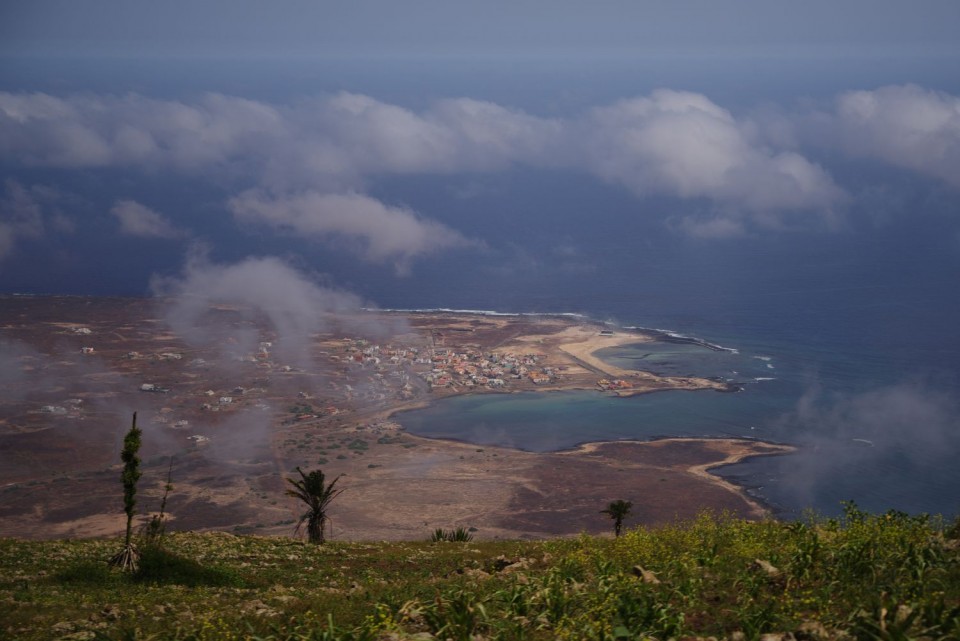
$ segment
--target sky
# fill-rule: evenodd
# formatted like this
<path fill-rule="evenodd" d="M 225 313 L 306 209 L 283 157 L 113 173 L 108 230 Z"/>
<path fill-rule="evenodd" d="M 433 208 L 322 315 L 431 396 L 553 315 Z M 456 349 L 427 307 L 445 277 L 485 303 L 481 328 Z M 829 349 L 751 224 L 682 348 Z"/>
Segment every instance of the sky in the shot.
<path fill-rule="evenodd" d="M 305 1 L 225 0 L 157 2 L 96 0 L 79 3 L 68 0 L 44 0 L 4 2 L 0 39 L 3 53 L 16 55 L 195 56 L 319 55 L 342 57 L 361 55 L 517 55 L 572 56 L 653 52 L 731 51 L 752 53 L 801 50 L 821 56 L 829 49 L 851 52 L 899 49 L 932 52 L 941 49 L 957 50 L 956 31 L 960 10 L 950 0 L 923 0 L 919 2 L 857 0 L 796 2 L 752 0 L 613 1 L 545 0 L 470 2 L 435 0 L 363 0 L 347 3 Z"/>
<path fill-rule="evenodd" d="M 745 242 L 848 238 L 863 233 L 897 234 L 918 219 L 948 255 L 960 241 L 955 211 L 960 180 L 959 4 L 952 2 L 571 2 L 258 2 L 71 2 L 4 2 L 0 19 L 0 291 L 145 294 L 153 282 L 189 268 L 197 254 L 216 265 L 269 255 L 376 299 L 386 281 L 401 289 L 422 281 L 451 255 L 479 262 L 589 269 L 605 257 L 576 242 L 593 215 L 576 211 L 564 189 L 610 201 L 605 222 L 628 226 L 651 242 L 707 252 Z M 534 226 L 544 237 L 526 243 Z"/>

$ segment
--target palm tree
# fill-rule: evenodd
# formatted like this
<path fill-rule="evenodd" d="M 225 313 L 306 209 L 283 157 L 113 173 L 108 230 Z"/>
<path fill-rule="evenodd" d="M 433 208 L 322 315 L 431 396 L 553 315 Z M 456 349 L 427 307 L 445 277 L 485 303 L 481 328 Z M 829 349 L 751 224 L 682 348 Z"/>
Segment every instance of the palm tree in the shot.
<path fill-rule="evenodd" d="M 623 522 L 629 513 L 632 506 L 632 502 L 621 500 L 617 500 L 608 504 L 607 508 L 600 513 L 607 514 L 614 522 L 615 537 L 619 537 L 621 533 Z"/>
<path fill-rule="evenodd" d="M 329 518 L 327 514 L 328 506 L 343 490 L 335 490 L 335 486 L 340 477 L 335 478 L 329 485 L 325 481 L 325 474 L 320 470 L 316 470 L 306 473 L 298 466 L 296 470 L 302 478 L 298 480 L 291 478 L 286 479 L 294 488 L 286 490 L 286 494 L 301 500 L 309 507 L 300 517 L 297 525 L 296 532 L 306 523 L 307 527 L 308 540 L 312 543 L 323 544 L 325 540 L 325 534 L 326 524 Z"/>

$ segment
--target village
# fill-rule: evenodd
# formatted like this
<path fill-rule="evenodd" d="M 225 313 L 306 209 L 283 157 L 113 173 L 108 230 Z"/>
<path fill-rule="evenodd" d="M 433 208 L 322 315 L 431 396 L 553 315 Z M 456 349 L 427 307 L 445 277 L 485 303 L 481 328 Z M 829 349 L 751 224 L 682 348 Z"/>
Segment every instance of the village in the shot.
<path fill-rule="evenodd" d="M 274 340 L 260 340 L 250 351 L 234 351 L 226 368 L 218 351 L 167 342 L 155 349 L 122 350 L 102 341 L 102 333 L 83 325 L 66 323 L 62 331 L 82 338 L 79 355 L 142 378 L 136 385 L 136 391 L 158 397 L 143 419 L 173 430 L 189 430 L 198 425 L 215 426 L 231 415 L 250 409 L 260 410 L 266 420 L 275 419 L 280 426 L 316 424 L 351 413 L 361 415 L 455 394 L 474 393 L 503 393 L 549 389 L 594 389 L 617 395 L 627 395 L 650 388 L 649 374 L 642 384 L 639 373 L 615 377 L 572 356 L 557 342 L 521 343 L 499 340 L 494 330 L 503 325 L 453 314 L 420 319 L 422 326 L 384 343 L 357 336 L 315 336 L 309 364 L 287 364 L 274 351 Z M 82 419 L 84 398 L 71 398 L 33 408 L 35 412 Z M 209 441 L 209 435 L 195 434 L 188 436 L 195 444 Z M 599 328 L 594 335 L 610 341 L 613 331 Z M 358 420 L 354 429 L 363 430 L 366 424 Z M 269 338 L 269 332 L 260 332 L 262 337 Z"/>
<path fill-rule="evenodd" d="M 402 340 L 380 344 L 361 337 L 316 337 L 312 366 L 286 364 L 275 354 L 273 340 L 261 340 L 253 351 L 233 354 L 226 368 L 210 350 L 180 345 L 120 352 L 94 328 L 73 324 L 60 331 L 84 338 L 78 355 L 142 379 L 131 388 L 154 399 L 137 403 L 152 408 L 142 413 L 140 419 L 174 431 L 188 431 L 204 425 L 209 429 L 185 437 L 195 445 L 207 443 L 211 437 L 210 429 L 235 414 L 252 409 L 262 411 L 266 420 L 276 419 L 280 427 L 324 425 L 330 418 L 351 414 L 360 415 L 412 401 L 463 393 L 523 391 L 565 383 L 568 364 L 544 364 L 544 353 L 486 350 L 480 345 L 437 345 L 438 334 L 411 333 Z M 31 411 L 83 420 L 84 399 L 72 397 Z M 383 432 L 384 428 L 358 421 L 353 429 Z M 386 421 L 389 430 L 398 431 L 399 425 Z"/>

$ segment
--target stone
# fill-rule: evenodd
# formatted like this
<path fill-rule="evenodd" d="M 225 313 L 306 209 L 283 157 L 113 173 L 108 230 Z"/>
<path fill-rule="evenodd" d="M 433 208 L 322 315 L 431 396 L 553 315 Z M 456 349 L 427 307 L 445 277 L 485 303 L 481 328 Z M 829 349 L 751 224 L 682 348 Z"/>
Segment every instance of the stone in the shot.
<path fill-rule="evenodd" d="M 633 574 L 640 579 L 642 583 L 653 585 L 659 585 L 661 582 L 652 571 L 644 569 L 639 565 L 635 565 L 632 569 Z"/>

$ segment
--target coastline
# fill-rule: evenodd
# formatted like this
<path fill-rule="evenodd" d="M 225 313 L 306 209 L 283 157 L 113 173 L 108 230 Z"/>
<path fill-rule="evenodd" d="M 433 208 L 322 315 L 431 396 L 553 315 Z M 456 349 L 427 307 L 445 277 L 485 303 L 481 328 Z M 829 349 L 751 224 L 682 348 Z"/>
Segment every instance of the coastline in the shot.
<path fill-rule="evenodd" d="M 587 455 L 604 446 L 632 446 L 640 448 L 653 448 L 672 443 L 705 446 L 715 450 L 719 446 L 721 450 L 684 468 L 684 472 L 694 479 L 735 496 L 747 507 L 740 512 L 747 518 L 769 518 L 774 514 L 770 508 L 749 494 L 746 489 L 710 471 L 757 456 L 783 455 L 796 450 L 791 446 L 749 439 L 716 437 L 698 438 L 665 436 L 643 441 L 600 441 L 581 444 L 569 450 L 554 452 L 533 452 L 511 448 L 514 452 L 546 458 Z M 598 350 L 622 345 L 656 341 L 656 336 L 632 330 L 597 329 L 597 324 L 580 322 L 554 334 L 549 344 L 578 364 L 602 375 L 627 378 L 647 383 L 633 389 L 606 393 L 612 397 L 622 397 L 668 390 L 702 390 L 731 391 L 729 385 L 714 380 L 691 377 L 661 377 L 648 372 L 622 369 L 607 363 L 595 355 Z M 503 391 L 485 390 L 456 390 L 425 402 L 407 403 L 385 410 L 380 416 L 385 420 L 396 421 L 397 415 L 425 407 L 444 398 L 490 393 L 497 394 L 517 394 L 520 390 Z M 489 447 L 465 439 L 417 436 L 417 438 L 454 447 Z M 534 390 L 538 394 L 563 391 L 596 390 L 596 386 L 573 382 Z M 515 340 L 521 344 L 544 343 L 543 336 L 532 334 Z M 472 314 L 445 311 L 442 313 L 468 316 Z"/>
<path fill-rule="evenodd" d="M 193 346 L 164 330 L 152 299 L 115 299 L 20 297 L 9 299 L 2 318 L 10 339 L 34 346 L 21 367 L 73 382 L 78 362 L 93 363 L 80 391 L 67 393 L 63 387 L 40 388 L 32 402 L 8 407 L 0 425 L 0 442 L 12 462 L 0 479 L 8 509 L 0 535 L 30 538 L 109 536 L 121 530 L 114 499 L 117 432 L 130 424 L 121 407 L 139 408 L 148 436 L 144 453 L 144 478 L 162 478 L 174 457 L 174 489 L 168 511 L 176 528 L 288 536 L 297 506 L 279 498 L 292 468 L 321 466 L 332 477 L 343 475 L 352 500 L 336 507 L 335 538 L 422 539 L 432 527 L 478 526 L 480 538 L 548 537 L 607 531 L 596 506 L 618 497 L 635 498 L 645 524 L 663 523 L 707 509 L 725 510 L 756 519 L 761 513 L 743 490 L 708 471 L 758 453 L 757 445 L 742 444 L 736 453 L 716 451 L 717 439 L 659 439 L 636 443 L 605 441 L 606 454 L 526 451 L 411 435 L 396 422 L 396 416 L 459 395 L 599 391 L 598 379 L 622 377 L 631 387 L 605 393 L 613 397 L 667 390 L 724 390 L 723 384 L 707 379 L 660 376 L 616 368 L 594 356 L 603 347 L 655 340 L 648 334 L 570 315 L 523 315 L 420 312 L 386 323 L 395 333 L 377 337 L 386 353 L 377 353 L 373 339 L 330 332 L 312 337 L 313 369 L 284 367 L 284 361 L 266 351 L 261 358 L 232 359 L 228 367 L 203 365 L 218 358 L 217 346 Z M 506 385 L 466 385 L 458 369 L 503 367 L 503 355 L 532 374 L 504 377 Z M 673 443 L 681 446 L 684 465 L 664 465 L 655 461 Z M 448 371 L 450 385 L 436 387 L 420 378 L 434 370 Z M 142 488 L 145 510 L 159 503 L 159 490 L 148 483 Z M 258 440 L 237 442 L 234 426 L 249 424 Z M 164 394 L 143 394 L 144 380 L 168 389 Z M 419 355 L 398 363 L 389 359 L 401 350 Z M 47 470 L 54 469 L 71 484 L 60 484 Z M 96 349 L 92 357 L 80 353 L 87 345 Z M 39 451 L 45 466 L 33 464 Z"/>
<path fill-rule="evenodd" d="M 599 441 L 583 443 L 560 454 L 574 455 L 578 454 L 595 455 L 612 446 L 618 445 L 662 447 L 671 444 L 707 445 L 722 458 L 694 463 L 684 467 L 685 471 L 693 476 L 740 496 L 751 508 L 751 517 L 759 519 L 775 517 L 772 508 L 761 500 L 749 494 L 744 487 L 713 474 L 712 470 L 739 463 L 751 458 L 766 456 L 783 456 L 797 451 L 797 447 L 791 445 L 751 439 L 720 437 L 667 437 L 648 440 Z"/>

